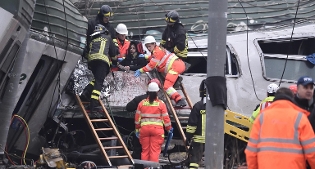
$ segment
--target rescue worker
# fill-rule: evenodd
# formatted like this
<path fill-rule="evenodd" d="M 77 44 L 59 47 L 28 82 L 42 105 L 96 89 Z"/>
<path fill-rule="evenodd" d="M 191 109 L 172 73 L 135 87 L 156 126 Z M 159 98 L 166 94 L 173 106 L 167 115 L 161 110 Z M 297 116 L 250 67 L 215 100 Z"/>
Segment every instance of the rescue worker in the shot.
<path fill-rule="evenodd" d="M 148 93 L 145 94 L 137 96 L 126 105 L 126 109 L 128 112 L 132 112 L 136 111 L 138 106 L 141 101 L 147 98 L 148 98 Z M 139 141 L 138 137 L 135 136 L 137 135 L 134 135 L 133 140 L 133 150 L 132 157 L 135 159 L 141 159 L 141 154 L 142 150 L 141 145 Z M 152 82 L 157 83 L 160 88 L 161 86 L 160 81 L 158 79 L 154 78 L 155 79 L 150 80 L 148 84 L 148 85 Z"/>
<path fill-rule="evenodd" d="M 179 58 L 183 59 L 187 58 L 188 50 L 188 43 L 186 31 L 179 19 L 179 15 L 177 11 L 173 10 L 172 10 L 165 15 L 165 21 L 167 22 L 167 26 L 164 31 L 162 35 L 162 41 L 161 39 L 160 45 L 169 51 L 176 54 Z"/>
<path fill-rule="evenodd" d="M 126 39 L 126 37 L 128 34 L 128 30 L 126 25 L 122 23 L 119 23 L 115 29 L 117 34 L 117 38 L 115 39 L 114 40 L 115 43 L 117 43 L 119 48 L 120 54 L 118 57 L 119 58 L 118 60 L 119 62 L 123 60 L 126 56 L 128 52 L 127 52 L 130 45 L 130 41 Z"/>
<path fill-rule="evenodd" d="M 206 95 L 205 80 L 203 80 L 200 85 L 199 89 L 201 100 L 196 103 L 193 107 L 189 116 L 188 122 L 186 130 L 186 146 L 192 146 L 192 149 L 190 159 L 189 169 L 197 169 L 199 166 L 199 162 L 201 161 L 205 147 L 205 138 L 206 116 Z"/>
<path fill-rule="evenodd" d="M 251 117 L 249 119 L 251 123 L 253 123 L 257 116 L 260 114 L 261 110 L 262 110 L 268 107 L 272 102 L 274 98 L 274 96 L 278 88 L 279 88 L 277 84 L 273 83 L 272 83 L 267 86 L 267 98 L 266 98 L 259 104 L 258 104 L 253 112 Z"/>
<path fill-rule="evenodd" d="M 113 14 L 111 7 L 107 5 L 102 5 L 95 19 L 92 19 L 88 21 L 88 25 L 86 41 L 87 43 L 86 47 L 84 51 L 84 57 L 86 57 L 88 55 L 90 42 L 91 42 L 91 37 L 90 35 L 94 33 L 95 27 L 96 26 L 99 24 L 103 25 L 109 32 L 110 35 L 112 39 L 115 39 L 116 35 L 116 32 L 113 26 L 110 24 L 109 19 Z"/>
<path fill-rule="evenodd" d="M 159 90 L 158 84 L 152 81 L 148 86 L 148 97 L 140 102 L 137 108 L 137 111 L 135 115 L 135 123 L 136 135 L 139 137 L 140 143 L 142 147 L 141 160 L 151 161 L 155 162 L 159 162 L 159 156 L 161 152 L 161 147 L 164 142 L 164 133 L 163 124 L 165 129 L 169 132 L 173 132 L 173 127 L 172 129 L 171 122 L 167 110 L 165 103 L 161 100 L 158 99 L 157 94 Z"/>
<path fill-rule="evenodd" d="M 94 108 L 98 103 L 99 96 L 102 88 L 105 77 L 108 75 L 111 62 L 110 58 L 115 60 L 118 53 L 118 49 L 113 42 L 109 34 L 109 32 L 103 25 L 99 24 L 95 26 L 95 30 L 93 34 L 91 34 L 92 39 L 90 45 L 90 51 L 88 55 L 88 64 L 89 68 L 92 72 L 95 80 L 91 81 L 85 88 L 80 98 L 84 101 L 88 101 L 90 96 L 90 104 L 89 108 L 91 113 Z"/>
<path fill-rule="evenodd" d="M 158 72 L 166 74 L 165 79 L 165 81 L 163 87 L 166 92 L 176 103 L 175 107 L 184 107 L 186 106 L 186 102 L 181 96 L 174 88 L 173 86 L 177 79 L 178 79 L 179 75 L 185 71 L 185 63 L 174 54 L 168 51 L 157 46 L 155 38 L 152 36 L 147 36 L 144 40 L 145 45 L 147 48 L 151 53 L 151 58 L 148 64 L 144 67 L 135 71 L 135 76 L 138 77 L 142 74 L 140 73 L 148 72 L 156 68 Z"/>
<path fill-rule="evenodd" d="M 275 168 L 306 169 L 306 160 L 309 163 L 311 168 L 315 169 L 315 136 L 310 124 L 305 114 L 304 114 L 306 110 L 300 108 L 293 103 L 293 93 L 287 88 L 280 88 L 277 92 L 273 103 L 258 116 L 254 122 L 250 133 L 250 137 L 245 152 L 248 169 L 268 169 Z"/>

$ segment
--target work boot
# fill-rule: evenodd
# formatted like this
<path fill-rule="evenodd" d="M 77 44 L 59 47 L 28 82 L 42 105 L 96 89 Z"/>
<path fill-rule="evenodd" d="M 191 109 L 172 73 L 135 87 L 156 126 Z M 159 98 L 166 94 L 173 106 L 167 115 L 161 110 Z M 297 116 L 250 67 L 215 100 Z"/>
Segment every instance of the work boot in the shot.
<path fill-rule="evenodd" d="M 183 79 L 181 76 L 179 76 L 173 86 L 173 88 L 179 88 L 180 85 Z"/>
<path fill-rule="evenodd" d="M 177 107 L 181 108 L 186 106 L 187 105 L 185 100 L 183 98 L 181 99 L 176 103 L 175 107 Z"/>
<path fill-rule="evenodd" d="M 84 89 L 81 95 L 80 96 L 81 101 L 87 102 L 90 101 L 93 88 L 94 87 L 90 84 L 88 84 Z"/>
<path fill-rule="evenodd" d="M 100 106 L 99 101 L 95 99 L 90 99 L 90 103 L 88 107 L 87 106 L 87 110 L 89 110 L 89 113 L 95 113 L 96 109 L 98 109 Z"/>

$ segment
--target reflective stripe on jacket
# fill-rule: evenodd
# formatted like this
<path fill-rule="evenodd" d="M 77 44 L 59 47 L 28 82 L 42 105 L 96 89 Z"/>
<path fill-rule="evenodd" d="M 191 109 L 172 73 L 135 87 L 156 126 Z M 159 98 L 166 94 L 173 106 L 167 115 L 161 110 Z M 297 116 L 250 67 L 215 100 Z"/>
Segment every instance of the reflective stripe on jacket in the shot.
<path fill-rule="evenodd" d="M 194 142 L 203 143 L 205 143 L 205 138 L 206 120 L 206 114 L 205 107 L 206 105 L 202 102 L 204 101 L 199 101 L 194 105 L 192 110 L 189 116 L 188 124 L 187 125 L 186 132 L 189 133 L 193 134 L 193 138 Z"/>
<path fill-rule="evenodd" d="M 90 49 L 88 57 L 88 61 L 97 60 L 102 60 L 109 64 L 110 66 L 110 60 L 108 56 L 109 52 L 109 48 L 110 44 L 109 40 L 111 40 L 110 36 L 108 35 L 102 35 L 94 39 L 92 39 L 91 43 L 88 45 L 90 45 Z"/>
<path fill-rule="evenodd" d="M 274 99 L 276 97 L 272 96 L 270 96 L 266 98 L 260 103 L 259 107 L 257 107 L 257 109 L 253 112 L 251 117 L 249 119 L 252 124 L 254 121 L 260 113 L 260 111 L 268 107 Z"/>
<path fill-rule="evenodd" d="M 151 104 L 150 102 L 149 104 L 149 99 L 144 99 L 139 103 L 135 116 L 135 123 L 136 129 L 140 129 L 142 127 L 140 126 L 149 125 L 158 125 L 163 126 L 164 124 L 165 130 L 170 130 L 171 128 L 171 122 L 168 114 L 167 111 L 165 103 L 161 100 L 157 99 Z"/>
<path fill-rule="evenodd" d="M 156 46 L 153 51 L 151 57 L 152 57 L 149 62 L 146 66 L 140 69 L 141 72 L 148 72 L 154 69 L 155 68 L 157 68 L 158 71 L 161 72 L 167 73 L 170 69 L 173 63 L 178 57 L 173 53 L 171 53 L 168 51 L 159 47 L 160 46 Z"/>
<path fill-rule="evenodd" d="M 184 27 L 181 23 L 176 23 L 172 26 L 167 26 L 164 31 L 162 35 L 162 39 L 160 43 L 160 45 L 167 49 L 167 50 L 176 54 L 176 56 L 180 57 L 181 58 L 186 58 L 188 53 L 188 42 L 187 35 L 186 31 Z"/>
<path fill-rule="evenodd" d="M 248 169 L 266 169 L 275 168 L 306 169 L 306 160 L 310 163 L 311 168 L 315 168 L 315 136 L 311 126 L 305 114 L 309 113 L 287 100 L 278 100 L 275 101 L 259 115 L 257 120 L 255 120 L 251 131 L 249 140 L 245 152 Z"/>

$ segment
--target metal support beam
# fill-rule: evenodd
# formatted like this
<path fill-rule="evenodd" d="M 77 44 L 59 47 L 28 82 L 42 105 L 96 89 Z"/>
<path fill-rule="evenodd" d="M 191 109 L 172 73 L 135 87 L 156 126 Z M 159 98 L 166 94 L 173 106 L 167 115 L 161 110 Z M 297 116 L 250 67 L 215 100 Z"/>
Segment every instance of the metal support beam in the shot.
<path fill-rule="evenodd" d="M 208 46 L 207 69 L 207 77 L 218 76 L 224 76 L 224 65 L 226 58 L 226 48 L 227 16 L 227 8 L 228 0 L 209 0 L 208 32 Z M 223 169 L 224 147 L 224 110 L 222 106 L 213 106 L 209 99 L 207 99 L 206 108 L 206 133 L 205 156 L 205 165 L 206 169 Z"/>

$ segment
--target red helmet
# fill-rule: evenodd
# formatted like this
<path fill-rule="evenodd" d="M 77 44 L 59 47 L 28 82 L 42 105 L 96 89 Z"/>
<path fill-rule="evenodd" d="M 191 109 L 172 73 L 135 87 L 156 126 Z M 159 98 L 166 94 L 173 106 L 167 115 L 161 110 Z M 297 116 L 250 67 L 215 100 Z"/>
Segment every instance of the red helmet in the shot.
<path fill-rule="evenodd" d="M 295 95 L 297 91 L 297 85 L 296 84 L 294 85 L 290 85 L 289 88 Z"/>
<path fill-rule="evenodd" d="M 149 85 L 152 81 L 153 82 L 157 83 L 160 88 L 161 86 L 161 85 L 160 81 L 156 78 L 152 79 L 148 82 Z"/>

